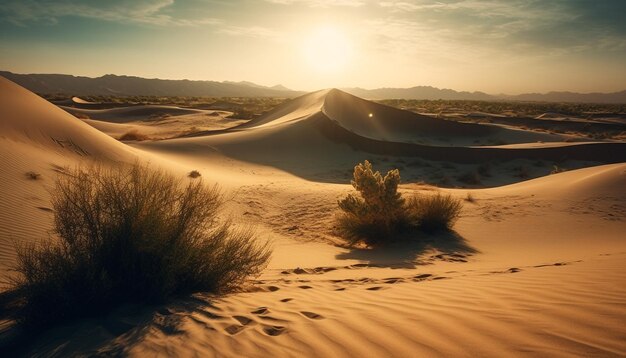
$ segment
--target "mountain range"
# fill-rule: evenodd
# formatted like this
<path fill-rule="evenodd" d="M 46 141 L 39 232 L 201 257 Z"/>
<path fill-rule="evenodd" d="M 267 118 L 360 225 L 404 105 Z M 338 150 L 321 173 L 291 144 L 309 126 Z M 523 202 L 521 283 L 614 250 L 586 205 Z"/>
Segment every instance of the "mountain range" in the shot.
<path fill-rule="evenodd" d="M 193 96 L 216 97 L 296 97 L 306 92 L 293 90 L 280 85 L 269 87 L 250 82 L 177 80 L 150 79 L 132 76 L 105 75 L 95 78 L 58 74 L 17 74 L 6 71 L 0 71 L 0 75 L 34 92 L 41 94 L 97 95 L 136 96 Z M 388 99 L 465 100 L 498 101 L 504 100 L 515 101 L 603 103 L 626 103 L 626 90 L 612 93 L 587 93 L 565 92 L 531 93 L 516 95 L 493 95 L 482 92 L 457 91 L 450 89 L 441 89 L 429 86 L 416 86 L 408 88 L 382 88 L 374 89 L 352 88 L 342 88 L 342 90 L 359 97 L 371 99 Z"/>

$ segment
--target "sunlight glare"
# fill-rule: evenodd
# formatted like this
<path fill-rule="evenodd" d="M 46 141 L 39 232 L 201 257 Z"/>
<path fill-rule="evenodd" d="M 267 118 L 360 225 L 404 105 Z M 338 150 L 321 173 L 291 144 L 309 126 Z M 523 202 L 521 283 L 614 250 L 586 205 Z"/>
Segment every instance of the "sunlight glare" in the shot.
<path fill-rule="evenodd" d="M 352 48 L 350 40 L 342 30 L 329 26 L 324 26 L 316 29 L 310 33 L 304 42 L 302 51 L 305 59 L 309 66 L 318 72 L 323 73 L 333 73 L 344 69 L 348 63 L 352 54 Z"/>

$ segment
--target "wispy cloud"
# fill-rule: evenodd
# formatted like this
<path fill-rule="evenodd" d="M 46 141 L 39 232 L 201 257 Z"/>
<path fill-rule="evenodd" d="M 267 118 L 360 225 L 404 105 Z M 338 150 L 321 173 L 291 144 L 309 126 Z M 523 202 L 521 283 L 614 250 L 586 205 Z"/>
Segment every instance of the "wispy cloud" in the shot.
<path fill-rule="evenodd" d="M 23 26 L 33 22 L 40 22 L 52 24 L 57 23 L 62 18 L 71 16 L 96 19 L 115 22 L 130 23 L 136 23 L 156 25 L 194 26 L 219 23 L 220 20 L 213 18 L 182 18 L 174 16 L 166 11 L 174 4 L 174 0 L 141 0 L 127 1 L 119 0 L 97 1 L 81 1 L 73 0 L 57 1 L 35 0 L 8 0 L 0 3 L 0 20 L 12 23 L 19 26 Z"/>
<path fill-rule="evenodd" d="M 247 27 L 243 26 L 232 26 L 223 26 L 216 32 L 219 33 L 235 36 L 245 36 L 259 38 L 278 38 L 282 36 L 280 32 L 263 27 L 257 26 L 251 26 Z"/>
<path fill-rule="evenodd" d="M 323 7 L 323 8 L 336 6 L 347 7 L 358 7 L 362 6 L 366 4 L 366 2 L 361 0 L 266 0 L 267 2 L 275 4 L 289 5 L 296 4 L 303 4 L 310 7 Z"/>

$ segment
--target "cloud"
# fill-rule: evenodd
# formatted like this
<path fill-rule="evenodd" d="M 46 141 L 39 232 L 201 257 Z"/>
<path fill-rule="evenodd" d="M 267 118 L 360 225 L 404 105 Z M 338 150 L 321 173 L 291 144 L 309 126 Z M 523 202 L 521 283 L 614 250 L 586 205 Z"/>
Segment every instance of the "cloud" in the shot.
<path fill-rule="evenodd" d="M 414 1 L 382 1 L 377 4 L 382 10 L 386 10 L 385 17 L 378 19 L 390 25 L 374 25 L 379 33 L 384 34 L 394 30 L 407 46 L 426 42 L 415 37 L 427 36 L 434 41 L 428 41 L 433 44 L 448 43 L 451 48 L 482 49 L 499 49 L 503 52 L 526 51 L 524 55 L 543 54 L 565 54 L 569 52 L 592 51 L 622 51 L 626 45 L 626 23 L 623 19 L 623 15 L 626 11 L 626 2 L 618 0 L 591 1 L 574 0 L 535 1 L 529 0 L 443 0 L 438 2 Z M 396 43 L 396 47 L 400 46 L 398 38 L 388 40 Z"/>
<path fill-rule="evenodd" d="M 243 26 L 223 26 L 216 32 L 233 36 L 243 36 L 259 38 L 277 38 L 281 37 L 281 33 L 264 27 L 256 26 L 251 26 L 247 27 Z"/>
<path fill-rule="evenodd" d="M 365 1 L 357 0 L 266 0 L 267 2 L 275 4 L 287 5 L 298 4 L 303 4 L 309 7 L 320 7 L 324 8 L 336 6 L 347 7 L 359 7 L 365 5 Z"/>
<path fill-rule="evenodd" d="M 136 0 L 130 1 L 118 0 L 96 1 L 84 1 L 70 0 L 58 1 L 36 0 L 8 0 L 0 4 L 0 20 L 20 26 L 25 26 L 29 23 L 35 22 L 53 24 L 57 23 L 62 18 L 71 16 L 96 19 L 115 22 L 128 23 L 135 23 L 155 25 L 195 26 L 220 23 L 219 19 L 211 18 L 178 18 L 167 11 L 174 4 L 174 0 Z"/>

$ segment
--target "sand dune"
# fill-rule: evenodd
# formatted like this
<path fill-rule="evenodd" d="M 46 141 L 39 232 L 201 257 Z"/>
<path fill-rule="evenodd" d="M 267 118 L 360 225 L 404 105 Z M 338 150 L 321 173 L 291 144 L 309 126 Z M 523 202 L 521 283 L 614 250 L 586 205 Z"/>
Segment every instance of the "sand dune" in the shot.
<path fill-rule="evenodd" d="M 557 136 L 486 125 L 448 121 L 396 109 L 360 99 L 337 90 L 323 90 L 300 97 L 284 104 L 267 114 L 242 125 L 225 130 L 195 133 L 193 137 L 145 144 L 145 148 L 182 155 L 198 156 L 216 152 L 238 160 L 273 166 L 300 176 L 310 177 L 311 173 L 329 169 L 350 168 L 352 164 L 374 155 L 416 157 L 433 160 L 461 163 L 483 163 L 489 161 L 508 161 L 518 159 L 563 161 L 568 160 L 583 160 L 604 163 L 612 163 L 626 160 L 626 143 L 565 143 Z M 473 143 L 478 139 L 491 140 L 520 141 L 519 147 L 493 146 L 477 146 Z M 541 139 L 557 140 L 559 142 L 524 144 L 529 141 L 534 142 Z M 409 143 L 406 138 L 413 138 L 415 143 Z"/>
<path fill-rule="evenodd" d="M 565 179 L 585 181 L 590 194 L 582 198 L 623 194 L 619 187 L 604 188 L 605 182 L 622 180 L 624 165 L 620 164 L 564 173 L 535 180 L 534 186 L 523 183 L 504 188 L 475 191 L 477 202 L 467 205 L 457 229 L 461 246 L 430 239 L 425 246 L 403 246 L 375 252 L 334 247 L 330 258 L 326 252 L 328 246 L 306 241 L 306 231 L 298 244 L 284 244 L 279 233 L 273 231 L 277 252 L 271 266 L 248 292 L 223 297 L 201 296 L 153 309 L 126 308 L 102 320 L 92 320 L 50 331 L 34 343 L 28 355 L 54 350 L 60 354 L 121 354 L 135 356 L 150 354 L 263 357 L 268 356 L 451 356 L 618 356 L 626 354 L 626 330 L 621 323 L 625 318 L 624 261 L 623 222 L 607 220 L 597 213 L 571 213 L 567 206 L 579 200 L 569 191 L 561 192 L 559 200 L 551 192 Z M 310 197 L 300 198 L 306 192 L 331 200 L 345 191 L 345 187 L 322 185 L 293 179 L 289 182 L 262 183 L 251 189 L 257 197 L 245 195 L 241 201 L 262 199 L 271 204 L 278 192 L 286 201 L 265 207 L 275 215 L 294 216 L 289 207 L 307 206 Z M 314 222 L 310 216 L 303 224 Z"/>
<path fill-rule="evenodd" d="M 242 292 L 220 297 L 200 294 L 157 307 L 123 307 L 103 318 L 84 320 L 50 330 L 6 356 L 69 356 L 76 355 L 269 357 L 438 356 L 626 356 L 626 304 L 625 233 L 626 211 L 626 171 L 624 143 L 556 143 L 475 148 L 473 138 L 538 138 L 534 132 L 514 133 L 506 128 L 443 121 L 381 106 L 334 90 L 319 91 L 290 101 L 263 116 L 230 129 L 206 132 L 200 136 L 124 145 L 10 82 L 0 78 L 0 196 L 0 261 L 5 265 L 14 258 L 13 241 L 37 240 L 52 228 L 48 190 L 64 165 L 74 165 L 87 159 L 125 161 L 148 160 L 181 176 L 198 169 L 208 183 L 219 183 L 229 194 L 227 209 L 237 224 L 254 225 L 260 238 L 273 242 L 273 259 L 262 275 Z M 427 195 L 439 190 L 464 199 L 470 192 L 474 200 L 466 202 L 454 232 L 438 235 L 420 235 L 414 242 L 375 249 L 343 247 L 333 230 L 337 200 L 352 191 L 346 176 L 355 163 L 376 154 L 377 167 L 409 158 L 420 162 L 422 172 L 439 170 L 421 158 L 473 162 L 501 159 L 568 157 L 608 163 L 488 189 L 444 189 L 412 182 L 401 186 L 404 195 Z M 108 132 L 129 124 L 96 121 Z M 340 174 L 333 184 L 324 179 L 331 173 Z M 26 175 L 29 170 L 42 175 L 34 181 Z M 410 172 L 411 162 L 407 162 L 403 173 Z M 412 138 L 423 140 L 423 144 L 411 143 Z"/>
<path fill-rule="evenodd" d="M 172 106 L 150 105 L 138 105 L 132 106 L 104 109 L 87 109 L 67 107 L 61 107 L 71 113 L 79 113 L 87 116 L 92 119 L 105 120 L 111 122 L 123 123 L 129 121 L 153 121 L 161 119 L 168 116 L 177 115 L 205 113 L 202 110 L 183 108 Z"/>
<path fill-rule="evenodd" d="M 100 132 L 36 95 L 1 77 L 0 78 L 0 175 L 0 233 L 0 270 L 4 271 L 15 255 L 14 242 L 31 241 L 46 237 L 51 225 L 51 212 L 48 193 L 58 172 L 85 160 L 132 161 L 135 157 L 134 150 Z M 32 172 L 36 178 L 26 175 Z"/>

